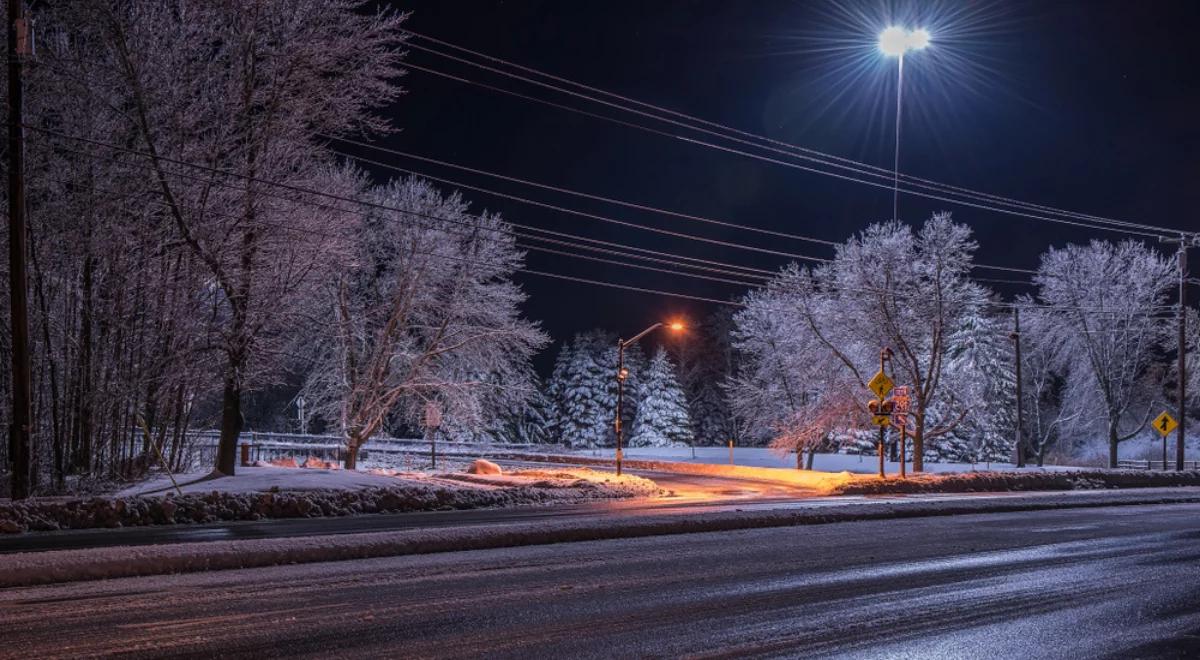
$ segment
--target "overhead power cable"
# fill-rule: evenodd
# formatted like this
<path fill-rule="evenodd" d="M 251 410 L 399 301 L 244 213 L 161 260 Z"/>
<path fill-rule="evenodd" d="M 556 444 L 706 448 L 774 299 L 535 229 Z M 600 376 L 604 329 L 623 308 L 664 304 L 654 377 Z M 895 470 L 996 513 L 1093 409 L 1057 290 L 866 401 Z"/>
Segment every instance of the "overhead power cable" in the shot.
<path fill-rule="evenodd" d="M 911 195 L 1039 220 L 1153 237 L 1163 234 L 1176 235 L 1179 230 L 1117 220 L 1062 210 L 930 181 L 916 177 L 904 176 L 905 184 L 934 191 L 926 192 L 905 187 L 901 190 Z M 853 172 L 863 176 L 884 177 L 885 171 L 880 168 L 839 157 L 823 154 L 791 145 L 786 150 L 713 131 L 633 108 L 459 57 L 410 42 L 411 47 L 470 66 L 596 103 L 727 140 L 749 145 L 762 150 L 785 154 L 791 157 Z M 887 189 L 894 187 L 891 182 L 876 182 L 816 169 L 726 147 L 581 110 L 407 62 L 407 67 L 541 103 L 700 145 L 765 161 Z M 784 144 L 761 136 L 755 136 L 756 140 Z M 728 127 L 721 128 L 732 132 L 745 133 Z M 944 196 L 957 195 L 973 201 Z M 1064 216 L 1038 215 L 1027 211 Z M 1012 206 L 1017 208 L 1000 208 L 996 204 Z M 891 178 L 891 171 L 886 171 L 886 178 Z M 586 85 L 571 83 L 586 89 Z"/>
<path fill-rule="evenodd" d="M 430 215 L 365 200 L 348 197 L 293 184 L 284 183 L 219 169 L 211 166 L 189 162 L 167 157 L 159 157 L 159 160 L 216 174 L 261 183 L 299 193 L 322 197 L 411 216 L 423 217 L 442 222 L 454 222 L 454 219 Z M 68 139 L 76 140 L 121 152 L 143 157 L 150 158 L 150 154 L 132 148 L 109 144 L 98 140 L 69 135 L 41 127 L 29 126 L 32 130 Z M 289 202 L 348 213 L 362 213 L 338 207 L 333 207 L 308 200 L 289 197 L 279 197 Z M 232 187 L 236 190 L 246 190 L 220 182 L 166 170 L 165 174 L 202 180 L 207 183 Z M 851 292 L 880 293 L 886 290 L 874 288 L 836 288 L 830 291 L 846 293 Z M 1056 309 L 1050 306 L 1019 303 L 996 303 L 997 305 L 1009 307 Z M 1094 311 L 1098 313 L 1122 313 L 1111 310 L 1093 310 L 1078 307 L 1078 311 Z M 667 295 L 672 294 L 636 287 L 631 289 Z M 682 273 L 671 270 L 672 274 L 688 277 L 695 277 L 695 273 Z M 694 296 L 682 295 L 688 299 L 714 301 L 716 300 Z M 79 151 L 73 151 L 78 154 L 91 157 L 103 158 L 97 155 Z M 148 168 L 149 164 L 124 163 L 142 168 Z M 477 215 L 463 214 L 464 216 L 479 219 Z M 476 225 L 465 223 L 475 229 L 480 229 Z M 562 276 L 571 279 L 580 280 L 572 276 Z M 745 282 L 738 282 L 739 285 L 751 285 Z M 261 190 L 258 194 L 270 195 Z M 573 253 L 567 256 L 582 256 Z M 694 267 L 683 263 L 683 267 Z M 1163 309 L 1172 309 L 1170 305 Z M 622 254 L 618 256 L 630 256 Z"/>

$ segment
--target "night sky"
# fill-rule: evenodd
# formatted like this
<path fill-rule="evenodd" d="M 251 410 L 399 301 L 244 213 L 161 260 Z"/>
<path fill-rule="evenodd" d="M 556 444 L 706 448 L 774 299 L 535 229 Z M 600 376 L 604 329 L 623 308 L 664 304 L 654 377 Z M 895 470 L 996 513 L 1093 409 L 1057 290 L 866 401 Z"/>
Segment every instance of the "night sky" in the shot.
<path fill-rule="evenodd" d="M 415 31 L 560 76 L 785 142 L 888 168 L 892 165 L 895 62 L 878 55 L 874 38 L 892 18 L 934 29 L 934 47 L 907 57 L 901 171 L 945 183 L 1079 212 L 1181 229 L 1198 230 L 1200 115 L 1200 2 L 1154 1 L 904 3 L 695 0 L 514 1 L 416 0 L 393 5 L 413 12 L 408 26 Z M 401 131 L 381 141 L 390 147 L 539 182 L 735 223 L 836 241 L 891 215 L 891 191 L 774 165 L 550 108 L 414 70 L 403 80 L 408 94 L 387 111 Z M 522 275 L 518 278 L 531 296 L 525 310 L 559 342 L 579 331 L 597 326 L 628 335 L 667 315 L 707 315 L 713 305 Z M 1121 234 L 1058 225 L 901 195 L 899 219 L 914 225 L 943 208 L 975 229 L 982 263 L 1033 269 L 1046 246 Z M 787 258 L 672 239 L 466 191 L 475 208 L 500 211 L 507 220 L 680 254 L 775 270 Z M 831 257 L 830 247 L 706 225 L 587 201 L 391 156 L 375 156 L 403 167 L 632 222 L 798 254 Z M 719 299 L 744 293 L 743 287 L 530 252 L 529 268 Z M 677 133 L 685 131 L 548 92 L 412 49 L 408 62 Z M 1031 288 L 1003 284 L 998 290 L 1009 296 Z M 1028 276 L 989 272 L 979 274 L 1010 279 Z M 538 364 L 547 368 L 553 347 Z"/>

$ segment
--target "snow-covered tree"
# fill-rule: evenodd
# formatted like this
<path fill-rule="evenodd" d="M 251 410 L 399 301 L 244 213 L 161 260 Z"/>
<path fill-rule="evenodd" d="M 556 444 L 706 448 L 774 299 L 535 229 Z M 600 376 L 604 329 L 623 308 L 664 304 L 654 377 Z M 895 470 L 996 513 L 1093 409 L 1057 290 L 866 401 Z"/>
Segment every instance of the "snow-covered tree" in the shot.
<path fill-rule="evenodd" d="M 967 227 L 953 223 L 948 213 L 934 214 L 917 233 L 897 222 L 877 223 L 838 247 L 833 262 L 810 269 L 790 265 L 773 283 L 784 303 L 774 305 L 775 310 L 796 308 L 799 318 L 783 335 L 810 337 L 838 366 L 818 372 L 812 382 L 829 396 L 850 397 L 860 405 L 859 423 L 865 422 L 866 384 L 878 368 L 880 350 L 886 346 L 895 352 L 891 365 L 893 381 L 912 386 L 914 471 L 922 471 L 925 442 L 951 432 L 968 411 L 944 382 L 949 337 L 969 309 L 970 304 L 982 296 L 979 286 L 968 278 L 976 245 Z"/>
<path fill-rule="evenodd" d="M 1067 374 L 1071 362 L 1061 335 L 1054 326 L 1053 317 L 1035 306 L 1032 297 L 1025 296 L 1018 300 L 1019 305 L 1029 309 L 1022 317 L 1022 381 L 1023 440 L 1030 455 L 1039 467 L 1043 465 L 1049 451 L 1057 447 L 1062 439 L 1073 437 L 1075 429 L 1086 411 L 1084 398 L 1069 388 L 1073 383 L 1078 390 L 1078 381 L 1068 381 Z"/>
<path fill-rule="evenodd" d="M 725 384 L 732 373 L 734 352 L 730 343 L 733 321 L 730 309 L 722 309 L 710 315 L 700 327 L 689 330 L 687 337 L 667 344 L 669 352 L 676 364 L 680 382 L 688 401 L 689 415 L 692 420 L 696 445 L 723 445 L 736 435 Z"/>
<path fill-rule="evenodd" d="M 1016 434 L 1016 382 L 1014 353 L 1007 318 L 988 313 L 986 300 L 981 299 L 974 302 L 960 319 L 949 339 L 946 367 L 946 387 L 953 390 L 958 401 L 969 408 L 970 414 L 951 432 L 929 444 L 940 460 L 967 462 L 991 462 L 1008 460 L 1012 453 Z"/>
<path fill-rule="evenodd" d="M 59 61 L 98 120 L 115 121 L 127 136 L 113 149 L 91 144 L 87 149 L 141 168 L 146 193 L 159 210 L 156 215 L 172 232 L 165 249 L 182 252 L 203 274 L 210 297 L 208 341 L 221 355 L 221 437 L 216 468 L 229 475 L 234 471 L 236 442 L 242 423 L 242 394 L 272 371 L 299 304 L 340 253 L 338 231 L 348 213 L 307 190 L 344 194 L 340 185 L 326 186 L 332 161 L 326 136 L 387 131 L 387 121 L 370 112 L 397 97 L 403 14 L 362 11 L 362 2 L 347 0 L 268 0 L 241 2 L 87 0 L 61 3 L 55 15 L 62 20 L 52 41 L 67 51 Z M 79 147 L 79 143 L 62 137 L 63 146 Z"/>
<path fill-rule="evenodd" d="M 1067 380 L 1086 386 L 1077 391 L 1087 399 L 1081 402 L 1091 413 L 1088 417 L 1107 440 L 1110 467 L 1117 467 L 1119 443 L 1136 436 L 1150 419 L 1155 401 L 1155 385 L 1162 381 L 1154 360 L 1166 337 L 1167 323 L 1156 313 L 1164 307 L 1174 279 L 1175 264 L 1135 240 L 1116 243 L 1094 241 L 1086 245 L 1071 245 L 1045 253 L 1034 281 L 1039 285 L 1038 299 L 1046 308 L 1047 321 L 1070 360 Z"/>
<path fill-rule="evenodd" d="M 512 403 L 500 412 L 496 420 L 495 428 L 489 435 L 494 439 L 501 442 L 531 444 L 542 444 L 553 442 L 552 429 L 552 416 L 550 399 L 535 378 L 531 379 L 534 389 L 530 395 Z"/>
<path fill-rule="evenodd" d="M 467 205 L 457 194 L 444 196 L 426 181 L 409 178 L 382 185 L 366 195 L 372 206 L 357 238 L 355 256 L 327 293 L 333 313 L 307 386 L 312 398 L 339 421 L 347 445 L 346 468 L 353 468 L 358 450 L 396 412 L 415 423 L 428 400 L 439 402 L 448 427 L 472 435 L 489 425 L 504 401 L 517 402 L 533 392 L 528 361 L 546 340 L 536 325 L 522 318 L 518 308 L 526 296 L 511 279 L 524 258 L 507 226 L 494 214 L 469 214 Z"/>
<path fill-rule="evenodd" d="M 652 356 L 641 378 L 638 403 L 632 431 L 628 439 L 628 446 L 670 446 L 677 443 L 691 443 L 694 439 L 686 398 L 677 378 L 674 366 L 661 346 Z"/>
<path fill-rule="evenodd" d="M 736 314 L 732 342 L 739 354 L 739 369 L 726 383 L 733 412 L 743 425 L 742 434 L 745 439 L 761 439 L 779 451 L 795 451 L 798 465 L 811 467 L 815 451 L 836 447 L 836 436 L 846 437 L 848 429 L 864 426 L 859 404 L 855 400 L 859 386 L 849 378 L 838 360 L 814 334 L 795 298 L 799 280 L 805 274 L 798 266 L 790 265 L 763 290 L 753 292 L 746 297 L 743 310 Z M 801 462 L 806 451 L 808 456 L 807 464 Z"/>
<path fill-rule="evenodd" d="M 551 402 L 552 436 L 554 440 L 572 447 L 590 448 L 615 446 L 614 422 L 617 392 L 617 336 L 599 329 L 578 334 L 560 349 L 547 390 Z M 623 425 L 627 430 L 635 419 L 640 393 L 640 378 L 647 362 L 640 347 L 636 345 L 625 349 L 624 363 L 629 375 L 624 384 Z"/>

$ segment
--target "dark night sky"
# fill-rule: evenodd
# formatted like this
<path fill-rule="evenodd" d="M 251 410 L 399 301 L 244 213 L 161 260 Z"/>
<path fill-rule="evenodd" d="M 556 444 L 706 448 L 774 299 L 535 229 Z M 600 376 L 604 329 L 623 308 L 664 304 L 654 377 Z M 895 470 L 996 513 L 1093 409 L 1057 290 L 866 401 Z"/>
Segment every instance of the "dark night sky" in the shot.
<path fill-rule="evenodd" d="M 874 35 L 894 15 L 941 27 L 932 49 L 907 59 L 901 171 L 943 182 L 1065 209 L 1175 228 L 1198 230 L 1200 117 L 1200 2 L 1085 1 L 882 3 L 878 2 L 598 0 L 413 0 L 393 5 L 413 13 L 408 25 L 416 31 L 594 86 L 808 148 L 887 167 L 891 166 L 895 65 L 874 51 Z M 523 178 L 711 218 L 839 241 L 870 223 L 890 218 L 892 192 L 753 160 L 605 123 L 412 70 L 403 83 L 409 92 L 389 112 L 401 131 L 383 141 L 387 146 Z M 710 308 L 700 303 L 520 275 L 530 298 L 525 310 L 559 342 L 577 331 L 597 326 L 628 334 L 669 313 L 703 316 Z M 944 208 L 976 230 L 982 263 L 1033 268 L 1045 247 L 1075 240 L 1121 236 L 903 196 L 899 218 L 913 224 Z M 662 237 L 468 192 L 477 209 L 500 210 L 508 220 L 688 255 L 772 269 L 786 262 L 783 258 Z M 414 169 L 629 221 L 784 251 L 828 257 L 831 248 L 622 209 L 390 157 L 383 158 Z M 530 268 L 723 299 L 743 291 L 735 286 L 533 253 L 526 259 Z M 408 61 L 558 101 L 562 97 L 413 50 Z M 859 62 L 858 76 L 846 75 L 851 62 Z M 1005 295 L 1030 289 L 1008 286 Z"/>

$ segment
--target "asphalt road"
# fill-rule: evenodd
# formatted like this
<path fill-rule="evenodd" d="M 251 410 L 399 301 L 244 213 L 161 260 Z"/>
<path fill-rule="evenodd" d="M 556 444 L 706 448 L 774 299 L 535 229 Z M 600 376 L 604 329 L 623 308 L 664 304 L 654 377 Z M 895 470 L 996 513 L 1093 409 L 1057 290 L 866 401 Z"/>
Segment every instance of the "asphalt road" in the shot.
<path fill-rule="evenodd" d="M 652 479 L 664 489 L 675 493 L 674 497 L 649 500 L 604 501 L 577 505 L 367 515 L 338 518 L 311 518 L 229 522 L 212 524 L 77 530 L 0 536 L 0 556 L 5 553 L 134 545 L 289 537 L 370 532 L 476 524 L 527 522 L 544 518 L 579 517 L 603 515 L 636 515 L 640 513 L 691 513 L 727 510 L 752 506 L 778 506 L 793 502 L 808 502 L 819 495 L 815 492 L 788 485 L 733 478 L 660 472 L 637 471 L 636 473 Z M 845 502 L 848 498 L 837 498 L 829 502 Z"/>
<path fill-rule="evenodd" d="M 0 657 L 75 657 L 117 652 L 138 657 L 188 656 L 429 657 L 774 657 L 1065 658 L 1189 657 L 1200 654 L 1200 505 L 1157 505 L 909 519 L 590 542 L 70 584 L 0 591 Z"/>

